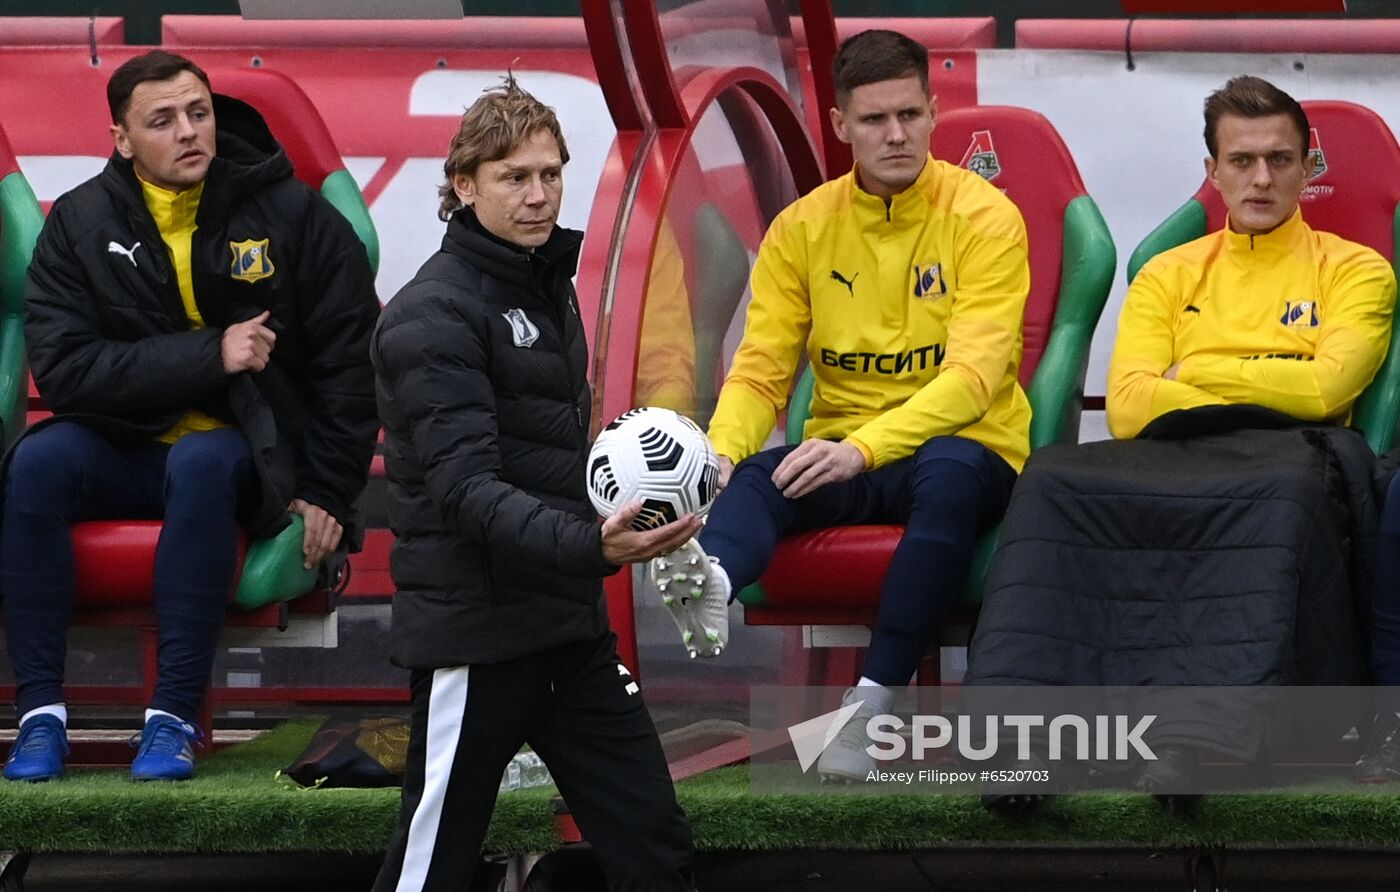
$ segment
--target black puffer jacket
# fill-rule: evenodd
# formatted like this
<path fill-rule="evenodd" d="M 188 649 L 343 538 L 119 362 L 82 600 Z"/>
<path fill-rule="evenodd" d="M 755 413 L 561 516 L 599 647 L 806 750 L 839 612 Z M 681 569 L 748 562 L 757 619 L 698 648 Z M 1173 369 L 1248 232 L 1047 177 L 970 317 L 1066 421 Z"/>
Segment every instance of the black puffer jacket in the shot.
<path fill-rule="evenodd" d="M 393 604 L 392 658 L 402 667 L 427 668 L 501 661 L 602 634 L 608 626 L 600 578 L 617 569 L 602 558 L 600 530 L 584 489 L 590 407 L 585 337 L 571 283 L 582 234 L 556 227 L 547 243 L 531 254 L 492 237 L 466 208 L 452 217 L 441 248 L 385 308 L 372 344 L 391 501 L 389 522 L 398 539 L 390 560 L 397 591 Z"/>
<path fill-rule="evenodd" d="M 1001 531 L 968 659 L 967 684 L 1144 685 L 1348 685 L 1363 681 L 1377 513 L 1370 491 L 1374 457 L 1357 431 L 1305 422 L 1259 406 L 1199 406 L 1164 414 L 1133 440 L 1054 446 L 1038 451 L 1018 480 Z"/>
<path fill-rule="evenodd" d="M 236 424 L 251 442 L 261 485 L 261 500 L 250 526 L 254 535 L 269 535 L 285 526 L 285 509 L 294 496 L 320 506 L 348 526 L 354 501 L 365 486 L 377 428 L 368 342 L 379 308 L 366 251 L 345 219 L 313 190 L 293 177 L 291 164 L 257 112 L 240 101 L 214 95 L 217 144 L 198 209 L 191 251 L 194 295 L 207 328 L 190 330 L 172 264 L 129 161 L 114 155 L 102 173 L 56 200 L 38 241 L 27 281 L 25 333 L 36 384 L 47 405 L 62 419 L 80 421 L 115 439 L 147 439 L 168 429 L 191 407 Z M 220 356 L 223 329 L 267 311 L 278 338 L 267 370 L 227 376 Z M 234 277 L 235 243 L 262 243 L 272 270 Z"/>

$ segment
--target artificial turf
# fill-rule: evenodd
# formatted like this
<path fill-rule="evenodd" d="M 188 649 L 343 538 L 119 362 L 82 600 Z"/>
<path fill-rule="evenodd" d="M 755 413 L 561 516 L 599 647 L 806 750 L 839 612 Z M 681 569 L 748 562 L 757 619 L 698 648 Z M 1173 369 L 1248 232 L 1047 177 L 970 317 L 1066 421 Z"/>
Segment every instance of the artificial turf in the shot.
<path fill-rule="evenodd" d="M 301 789 L 275 779 L 276 770 L 289 764 L 308 742 L 319 724 L 318 720 L 292 721 L 247 743 L 228 747 L 200 760 L 195 780 L 179 783 L 133 783 L 124 769 L 74 769 L 61 781 L 38 784 L 0 783 L 0 849 L 76 852 L 155 852 L 238 853 L 271 851 L 346 852 L 382 852 L 398 814 L 399 789 Z M 549 791 L 531 790 L 501 796 L 490 845 L 502 851 L 529 851 L 555 848 Z"/>
<path fill-rule="evenodd" d="M 1145 795 L 1105 794 L 1062 797 L 1046 802 L 1032 818 L 1012 820 L 987 813 L 974 797 L 962 795 L 756 795 L 749 793 L 746 767 L 714 771 L 680 784 L 678 793 L 694 827 L 698 847 L 713 850 L 854 849 L 923 849 L 949 845 L 1066 844 L 1085 846 L 1230 846 L 1298 847 L 1360 845 L 1400 848 L 1400 796 L 1346 792 L 1224 795 L 1205 798 L 1189 821 L 1170 817 Z M 398 812 L 398 790 L 294 789 L 273 778 L 307 744 L 318 722 L 293 721 L 248 743 L 228 748 L 201 760 L 197 779 L 180 784 L 134 784 L 123 770 L 76 770 L 60 782 L 41 784 L 0 783 L 0 850 L 87 852 L 374 852 L 383 850 Z M 499 852 L 547 851 L 556 847 L 551 789 L 518 791 L 500 796 L 486 848 Z"/>

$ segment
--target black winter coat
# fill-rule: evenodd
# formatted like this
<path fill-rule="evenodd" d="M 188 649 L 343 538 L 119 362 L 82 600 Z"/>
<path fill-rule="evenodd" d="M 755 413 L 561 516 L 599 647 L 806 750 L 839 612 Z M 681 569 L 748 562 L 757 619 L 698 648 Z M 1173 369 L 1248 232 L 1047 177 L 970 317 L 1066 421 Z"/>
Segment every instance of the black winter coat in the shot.
<path fill-rule="evenodd" d="M 1375 458 L 1359 433 L 1345 428 L 1307 423 L 1259 406 L 1205 406 L 1165 414 L 1133 440 L 1046 447 L 1033 455 L 1017 484 L 1002 526 L 968 658 L 966 685 L 1195 686 L 1354 685 L 1365 683 L 1372 565 L 1377 513 L 1370 489 Z M 1174 741 L 1239 758 L 1254 758 L 1265 722 L 1252 712 L 1269 707 L 1265 698 L 1227 721 L 1218 714 Z M 1345 731 L 1357 718 L 1344 698 L 1333 703 L 1339 714 L 1308 716 L 1313 731 Z"/>
<path fill-rule="evenodd" d="M 590 406 L 585 336 L 570 278 L 576 266 L 582 234 L 556 227 L 546 244 L 531 253 L 490 236 L 467 208 L 451 217 L 441 248 L 387 306 L 371 343 L 379 405 L 384 424 L 391 527 L 398 538 L 390 559 L 397 592 L 393 604 L 392 658 L 400 666 L 418 669 L 502 661 L 600 635 L 608 628 L 600 578 L 618 569 L 602 558 L 600 529 L 585 492 Z"/>
<path fill-rule="evenodd" d="M 323 508 L 349 527 L 353 503 L 366 484 L 377 429 L 368 343 L 379 308 L 366 251 L 343 216 L 293 174 L 291 164 L 257 112 L 242 102 L 216 94 L 217 149 L 204 185 L 191 248 L 194 296 L 207 328 L 190 330 L 174 269 L 130 162 L 114 154 L 103 172 L 56 200 L 38 241 L 27 281 L 25 334 L 38 391 L 59 419 L 83 422 L 117 441 L 147 439 L 166 431 L 191 407 L 235 424 L 251 444 L 262 492 L 249 529 L 256 536 L 272 535 L 286 525 L 286 507 L 295 496 Z M 266 311 L 277 339 L 268 368 L 259 373 L 225 374 L 220 339 L 225 328 Z M 236 242 L 261 243 L 270 266 L 235 276 Z"/>

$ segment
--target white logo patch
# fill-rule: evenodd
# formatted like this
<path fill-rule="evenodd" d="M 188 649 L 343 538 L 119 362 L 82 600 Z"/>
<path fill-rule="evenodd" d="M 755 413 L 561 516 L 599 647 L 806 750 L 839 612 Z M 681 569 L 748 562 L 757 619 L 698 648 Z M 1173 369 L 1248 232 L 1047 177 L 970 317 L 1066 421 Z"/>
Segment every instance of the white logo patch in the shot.
<path fill-rule="evenodd" d="M 515 346 L 528 348 L 536 342 L 539 336 L 539 330 L 528 318 L 522 309 L 514 308 L 502 315 L 510 325 Z"/>
<path fill-rule="evenodd" d="M 628 681 L 625 687 L 626 694 L 633 695 L 639 693 L 639 688 L 635 681 Z M 631 679 L 631 673 L 619 662 L 617 666 L 619 676 Z"/>
<path fill-rule="evenodd" d="M 110 241 L 107 247 L 108 253 L 113 253 L 120 254 L 127 257 L 130 261 L 133 267 L 137 267 L 137 262 L 134 256 L 135 250 L 139 248 L 142 243 L 138 241 L 129 249 L 126 248 L 114 241 Z"/>

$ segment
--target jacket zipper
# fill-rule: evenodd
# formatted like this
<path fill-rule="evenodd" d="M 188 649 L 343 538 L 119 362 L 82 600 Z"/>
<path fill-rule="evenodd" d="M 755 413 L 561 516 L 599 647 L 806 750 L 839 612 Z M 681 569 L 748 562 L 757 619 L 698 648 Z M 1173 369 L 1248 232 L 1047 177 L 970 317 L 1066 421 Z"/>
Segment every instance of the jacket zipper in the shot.
<path fill-rule="evenodd" d="M 571 402 L 573 407 L 580 439 L 586 444 L 587 436 L 587 429 L 578 400 L 579 387 L 569 356 L 569 346 L 571 341 L 567 327 L 567 317 L 572 308 L 572 302 L 566 287 L 558 298 L 550 293 L 553 289 L 548 287 L 536 276 L 532 276 L 536 287 L 540 289 L 547 304 L 551 306 L 562 341 L 561 345 L 565 361 Z"/>
<path fill-rule="evenodd" d="M 144 217 L 134 212 L 130 217 L 131 229 L 136 238 L 143 240 L 143 246 L 150 244 L 150 255 L 159 279 L 158 299 L 168 311 L 173 310 L 181 321 L 187 322 L 187 315 L 179 289 L 178 276 L 163 236 L 147 210 Z"/>

